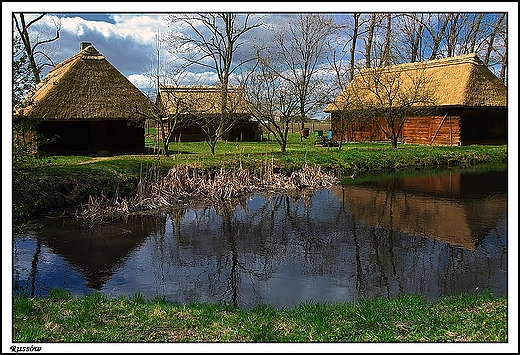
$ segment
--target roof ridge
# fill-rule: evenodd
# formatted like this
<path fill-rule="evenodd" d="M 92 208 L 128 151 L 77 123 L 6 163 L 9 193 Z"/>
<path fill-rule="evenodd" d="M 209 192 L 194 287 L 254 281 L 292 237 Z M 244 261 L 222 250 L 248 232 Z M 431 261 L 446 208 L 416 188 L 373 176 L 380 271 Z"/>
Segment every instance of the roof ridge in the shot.
<path fill-rule="evenodd" d="M 454 56 L 431 60 L 418 62 L 404 63 L 391 66 L 383 67 L 363 68 L 360 73 L 370 71 L 384 70 L 395 71 L 400 70 L 398 71 L 421 68 L 428 68 L 439 67 L 451 65 L 455 65 L 465 63 L 473 64 L 478 66 L 482 66 L 484 65 L 482 61 L 476 53 L 465 54 L 467 55 Z"/>
<path fill-rule="evenodd" d="M 102 60 L 106 58 L 91 44 L 84 49 L 72 56 L 66 59 L 60 63 L 50 70 L 48 74 L 50 74 L 56 70 L 68 64 L 79 57 L 82 59 L 91 59 Z"/>
<path fill-rule="evenodd" d="M 82 59 L 89 59 L 102 60 L 106 58 L 91 44 L 81 50 L 79 54 L 80 54 Z"/>

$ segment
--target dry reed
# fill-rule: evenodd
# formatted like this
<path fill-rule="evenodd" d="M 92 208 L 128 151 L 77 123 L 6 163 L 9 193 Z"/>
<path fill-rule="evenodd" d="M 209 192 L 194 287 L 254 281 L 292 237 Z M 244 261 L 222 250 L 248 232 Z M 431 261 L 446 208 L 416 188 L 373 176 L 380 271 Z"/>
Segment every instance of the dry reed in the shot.
<path fill-rule="evenodd" d="M 250 170 L 241 168 L 230 170 L 221 169 L 217 171 L 206 170 L 195 167 L 175 167 L 170 169 L 164 177 L 159 177 L 157 167 L 152 167 L 140 180 L 134 197 L 122 198 L 117 192 L 111 200 L 103 195 L 98 198 L 90 196 L 87 204 L 76 216 L 83 219 L 86 225 L 91 225 L 111 219 L 127 216 L 136 213 L 153 210 L 159 210 L 184 204 L 188 201 L 195 201 L 217 206 L 234 202 L 255 192 L 270 191 L 299 191 L 311 189 L 331 187 L 338 179 L 325 172 L 318 166 L 311 167 L 305 164 L 303 168 L 288 175 L 281 173 L 276 173 L 273 165 L 266 166 L 259 178 Z"/>

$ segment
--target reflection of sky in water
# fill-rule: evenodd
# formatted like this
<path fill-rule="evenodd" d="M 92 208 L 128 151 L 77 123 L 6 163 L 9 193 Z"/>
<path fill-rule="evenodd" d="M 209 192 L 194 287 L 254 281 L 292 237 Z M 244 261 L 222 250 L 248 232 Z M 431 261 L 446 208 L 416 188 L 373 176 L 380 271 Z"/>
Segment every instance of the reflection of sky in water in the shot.
<path fill-rule="evenodd" d="M 282 305 L 293 306 L 306 301 L 328 302 L 332 303 L 338 300 L 345 299 L 345 296 L 349 296 L 349 287 L 344 286 L 341 281 L 349 281 L 345 280 L 331 279 L 324 276 L 317 276 L 311 277 L 303 275 L 300 269 L 289 265 L 286 265 L 277 271 L 273 278 L 269 280 L 265 298 L 271 300 L 276 304 Z"/>
<path fill-rule="evenodd" d="M 396 210 L 392 220 L 382 215 L 372 224 L 373 205 L 372 196 L 383 201 L 394 201 L 395 206 L 428 205 L 428 197 L 396 191 L 389 193 L 388 186 L 374 192 L 352 187 L 342 190 L 322 190 L 308 196 L 253 196 L 226 216 L 223 209 L 201 208 L 164 216 L 153 223 L 136 221 L 122 227 L 132 230 L 132 234 L 122 235 L 116 228 L 109 232 L 113 242 L 106 247 L 118 258 L 117 264 L 101 260 L 97 263 L 88 263 L 88 258 L 81 261 L 83 266 L 88 266 L 91 280 L 99 274 L 107 279 L 99 281 L 100 291 L 112 297 L 140 292 L 147 297 L 162 296 L 173 302 L 221 302 L 249 306 L 265 303 L 281 306 L 292 306 L 304 301 L 327 302 L 351 302 L 363 297 L 395 297 L 405 293 L 420 293 L 432 300 L 445 294 L 489 289 L 498 294 L 506 294 L 507 246 L 506 214 L 491 222 L 478 219 L 484 209 L 504 205 L 504 194 L 498 194 L 484 203 L 483 207 L 473 201 L 464 205 L 444 199 L 431 200 L 430 205 L 436 208 L 451 208 L 450 212 L 478 216 L 464 229 L 486 234 L 466 241 L 473 250 L 454 244 L 443 236 L 436 238 L 387 229 L 385 224 L 398 220 L 397 215 L 405 222 L 408 215 Z M 68 258 L 57 237 L 53 237 L 52 250 L 43 242 L 37 264 L 36 294 L 51 287 L 63 287 L 79 295 L 88 291 L 83 278 L 84 270 L 75 271 L 74 252 Z M 15 285 L 30 292 L 31 267 L 37 243 L 34 238 L 15 238 Z M 97 242 L 96 236 L 75 239 L 80 249 Z M 96 257 L 104 257 L 103 248 L 95 248 Z M 66 239 L 61 242 L 70 246 L 75 241 Z M 434 218 L 433 214 L 421 213 L 424 218 Z M 428 219 L 424 219 L 422 227 L 426 232 Z M 119 251 L 118 237 L 125 241 Z"/>
<path fill-rule="evenodd" d="M 34 274 L 33 265 L 33 257 L 37 248 L 37 240 L 30 238 L 16 238 L 13 242 L 15 253 L 13 257 L 13 262 L 17 265 L 14 276 L 19 280 L 13 284 L 13 291 L 18 292 L 22 290 L 28 290 L 29 294 L 36 296 L 45 296 L 52 288 L 57 287 L 67 289 L 74 295 L 81 295 L 88 291 L 88 288 L 84 286 L 84 280 L 71 264 L 63 260 L 63 258 L 55 254 L 48 248 L 42 245 L 38 258 L 36 274 L 37 281 L 33 287 Z"/>

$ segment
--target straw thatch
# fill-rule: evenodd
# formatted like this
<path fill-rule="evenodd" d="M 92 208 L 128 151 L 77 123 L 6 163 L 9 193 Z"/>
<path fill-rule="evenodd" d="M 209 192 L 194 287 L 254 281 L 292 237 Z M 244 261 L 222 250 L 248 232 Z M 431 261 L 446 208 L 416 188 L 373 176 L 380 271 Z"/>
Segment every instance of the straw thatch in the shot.
<path fill-rule="evenodd" d="M 166 114 L 176 114 L 174 103 L 178 103 L 182 102 L 183 110 L 183 114 L 221 114 L 221 88 L 217 86 L 187 86 L 161 85 L 159 89 L 159 103 L 165 110 Z M 228 106 L 227 105 L 228 112 L 235 114 L 250 115 L 243 91 L 238 87 L 229 87 L 227 96 Z"/>
<path fill-rule="evenodd" d="M 31 98 L 32 104 L 19 110 L 17 115 L 28 118 L 50 120 L 93 120 L 142 119 L 143 115 L 138 115 L 137 111 L 147 114 L 151 113 L 151 102 L 147 97 L 97 51 L 93 45 L 89 45 L 74 56 L 57 65 L 37 87 Z"/>
<path fill-rule="evenodd" d="M 217 86 L 192 86 L 160 85 L 157 106 L 163 111 L 165 116 L 179 116 L 180 124 L 178 128 L 174 129 L 173 136 L 174 141 L 204 141 L 204 134 L 197 122 L 218 122 L 221 118 L 222 111 L 221 102 L 221 88 Z M 222 139 L 232 141 L 256 141 L 261 140 L 261 132 L 258 121 L 254 118 L 249 110 L 245 95 L 241 87 L 228 87 L 227 100 L 227 120 L 234 126 L 223 135 Z"/>
<path fill-rule="evenodd" d="M 425 85 L 425 89 L 430 91 L 431 99 L 431 106 L 440 107 L 505 107 L 507 103 L 507 90 L 505 86 L 483 63 L 475 53 L 466 55 L 423 62 L 403 64 L 384 68 L 367 68 L 362 70 L 336 99 L 323 110 L 329 113 L 349 109 L 350 98 L 361 97 L 363 102 L 375 100 L 374 94 L 365 89 L 366 77 L 380 74 L 389 75 L 394 79 L 397 74 L 399 78 L 400 90 L 405 91 L 421 77 Z"/>

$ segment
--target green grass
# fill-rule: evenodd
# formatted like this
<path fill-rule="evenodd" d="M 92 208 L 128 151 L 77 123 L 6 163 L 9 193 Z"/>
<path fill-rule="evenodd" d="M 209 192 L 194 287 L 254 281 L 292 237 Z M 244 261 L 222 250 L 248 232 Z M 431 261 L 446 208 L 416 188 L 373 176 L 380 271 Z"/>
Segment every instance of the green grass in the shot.
<path fill-rule="evenodd" d="M 508 342 L 507 303 L 506 298 L 495 298 L 489 293 L 478 295 L 459 295 L 446 297 L 437 302 L 429 302 L 420 296 L 410 295 L 388 300 L 383 299 L 363 300 L 355 304 L 331 304 L 303 303 L 292 308 L 277 309 L 266 304 L 250 309 L 241 309 L 223 305 L 201 304 L 181 305 L 170 303 L 161 298 L 147 300 L 140 294 L 110 299 L 98 292 L 79 297 L 72 297 L 62 290 L 54 290 L 48 298 L 37 298 L 15 295 L 13 305 L 13 342 L 20 342 L 348 342 Z"/>
<path fill-rule="evenodd" d="M 86 169 L 109 168 L 123 173 L 139 171 L 142 167 L 158 164 L 165 168 L 181 165 L 198 165 L 202 167 L 222 167 L 231 168 L 241 164 L 245 167 L 254 167 L 260 164 L 274 164 L 283 169 L 296 169 L 307 163 L 312 165 L 316 164 L 328 169 L 333 169 L 342 173 L 388 171 L 446 166 L 471 166 L 480 164 L 499 163 L 507 163 L 507 146 L 477 146 L 456 147 L 401 144 L 396 150 L 388 143 L 344 143 L 342 148 L 313 146 L 314 138 L 308 138 L 301 141 L 298 133 L 290 134 L 286 152 L 280 152 L 278 143 L 272 141 L 256 142 L 217 142 L 215 155 L 211 155 L 210 149 L 205 142 L 192 142 L 170 143 L 170 156 L 156 156 L 152 154 L 130 155 L 122 155 L 100 159 L 95 157 L 77 156 L 50 156 L 32 160 L 21 168 L 26 169 L 43 168 L 50 172 L 69 167 Z M 153 141 L 148 137 L 145 144 L 149 150 L 153 146 Z"/>

